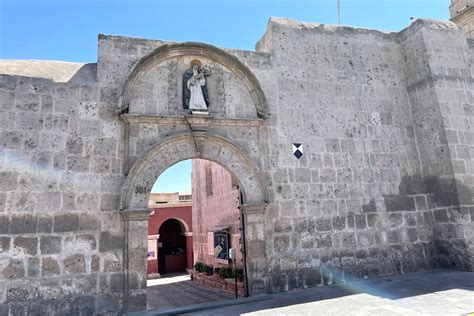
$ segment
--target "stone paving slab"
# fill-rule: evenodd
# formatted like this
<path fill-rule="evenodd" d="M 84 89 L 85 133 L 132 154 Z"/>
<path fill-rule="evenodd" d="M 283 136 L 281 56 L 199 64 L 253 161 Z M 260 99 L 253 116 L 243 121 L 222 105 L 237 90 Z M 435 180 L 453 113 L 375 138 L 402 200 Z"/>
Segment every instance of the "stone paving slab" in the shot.
<path fill-rule="evenodd" d="M 186 315 L 282 315 L 381 315 L 465 315 L 474 312 L 474 273 L 442 270 L 428 272 L 412 273 L 386 278 L 352 282 L 278 294 L 273 295 L 273 299 L 246 304 L 190 313 Z"/>
<path fill-rule="evenodd" d="M 174 275 L 172 276 L 148 281 L 148 285 L 155 284 L 147 287 L 147 309 L 161 310 L 174 307 L 178 307 L 204 303 L 208 303 L 226 299 L 230 299 L 234 297 L 234 295 L 229 293 L 216 290 L 199 285 L 191 281 L 189 275 Z"/>

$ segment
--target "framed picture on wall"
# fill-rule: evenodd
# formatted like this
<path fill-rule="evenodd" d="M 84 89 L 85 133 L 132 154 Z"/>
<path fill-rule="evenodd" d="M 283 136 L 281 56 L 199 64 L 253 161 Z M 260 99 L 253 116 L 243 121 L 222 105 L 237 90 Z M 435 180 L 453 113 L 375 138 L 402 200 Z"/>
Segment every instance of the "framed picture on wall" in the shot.
<path fill-rule="evenodd" d="M 227 264 L 229 263 L 229 235 L 230 235 L 228 231 L 214 231 L 214 255 L 216 262 Z"/>

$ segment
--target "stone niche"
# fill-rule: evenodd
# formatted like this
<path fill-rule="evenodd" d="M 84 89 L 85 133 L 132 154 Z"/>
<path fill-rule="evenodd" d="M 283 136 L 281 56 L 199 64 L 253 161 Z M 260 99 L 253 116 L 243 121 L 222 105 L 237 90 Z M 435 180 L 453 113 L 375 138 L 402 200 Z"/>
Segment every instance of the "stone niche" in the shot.
<path fill-rule="evenodd" d="M 153 66 L 139 78 L 130 90 L 129 99 L 129 114 L 140 115 L 181 116 L 187 114 L 188 111 L 183 109 L 182 102 L 182 75 L 190 66 L 191 60 L 198 59 L 204 67 L 211 71 L 211 76 L 206 77 L 210 101 L 209 110 L 210 114 L 215 117 L 238 118 L 257 118 L 257 112 L 254 103 L 248 90 L 231 70 L 224 65 L 215 62 L 205 58 L 193 56 L 182 56 L 165 60 Z"/>

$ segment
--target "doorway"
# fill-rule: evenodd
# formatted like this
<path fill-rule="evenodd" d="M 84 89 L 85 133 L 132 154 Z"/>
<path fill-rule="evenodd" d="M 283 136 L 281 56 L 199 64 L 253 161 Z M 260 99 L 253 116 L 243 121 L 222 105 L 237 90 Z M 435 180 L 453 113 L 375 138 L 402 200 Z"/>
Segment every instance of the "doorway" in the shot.
<path fill-rule="evenodd" d="M 244 230 L 240 208 L 242 198 L 237 179 L 223 167 L 212 161 L 200 159 L 193 159 L 181 162 L 167 169 L 157 180 L 150 195 L 149 208 L 153 210 L 149 220 L 148 234 L 148 269 L 147 307 L 156 309 L 208 302 L 235 297 L 235 293 L 240 297 L 246 296 L 245 273 L 245 255 Z"/>
<path fill-rule="evenodd" d="M 178 220 L 174 219 L 167 219 L 161 226 L 159 230 L 159 242 L 157 246 L 158 260 L 158 272 L 162 275 L 170 273 L 185 272 L 187 260 L 186 255 L 186 237 L 184 236 L 184 232 Z"/>

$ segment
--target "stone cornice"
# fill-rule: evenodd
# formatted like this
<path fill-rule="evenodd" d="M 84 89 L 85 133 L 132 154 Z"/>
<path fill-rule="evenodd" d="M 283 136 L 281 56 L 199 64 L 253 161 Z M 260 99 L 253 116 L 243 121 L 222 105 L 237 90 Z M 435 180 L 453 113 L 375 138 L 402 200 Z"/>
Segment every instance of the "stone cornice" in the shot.
<path fill-rule="evenodd" d="M 125 209 L 120 211 L 124 221 L 141 221 L 148 220 L 152 211 L 154 210 L 150 209 Z"/>
<path fill-rule="evenodd" d="M 147 115 L 125 114 L 120 115 L 120 117 L 125 123 L 150 124 L 168 124 L 166 125 L 178 124 L 187 125 L 191 122 L 197 124 L 205 124 L 209 126 L 230 126 L 257 127 L 261 126 L 264 120 L 260 118 L 221 118 L 210 116 L 158 116 Z"/>
<path fill-rule="evenodd" d="M 474 7 L 470 6 L 468 7 L 467 7 L 456 15 L 456 16 L 450 19 L 453 22 L 457 24 L 461 22 L 464 22 L 465 20 L 472 19 L 474 18 Z"/>

